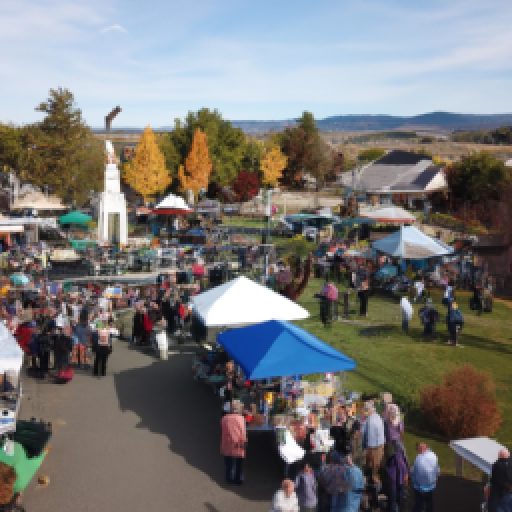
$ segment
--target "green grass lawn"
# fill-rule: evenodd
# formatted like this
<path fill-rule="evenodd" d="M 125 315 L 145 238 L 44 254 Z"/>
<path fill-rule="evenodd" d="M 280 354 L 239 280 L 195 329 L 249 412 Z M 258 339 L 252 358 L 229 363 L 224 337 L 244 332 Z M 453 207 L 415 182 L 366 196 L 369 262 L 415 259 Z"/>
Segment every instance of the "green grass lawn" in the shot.
<path fill-rule="evenodd" d="M 248 227 L 253 228 L 261 228 L 266 227 L 266 222 L 263 217 L 255 217 L 233 216 L 228 216 L 226 215 L 222 217 L 222 224 L 226 226 Z M 271 221 L 271 227 L 274 227 L 275 222 Z"/>
<path fill-rule="evenodd" d="M 297 323 L 352 358 L 357 362 L 357 369 L 346 374 L 346 390 L 371 393 L 386 391 L 392 392 L 396 401 L 407 409 L 415 409 L 419 400 L 419 391 L 426 385 L 440 382 L 445 373 L 463 363 L 469 363 L 493 376 L 496 382 L 498 402 L 503 416 L 503 423 L 495 437 L 503 444 L 512 446 L 512 308 L 512 304 L 496 303 L 493 312 L 478 316 L 468 308 L 468 293 L 458 292 L 458 302 L 465 318 L 465 325 L 460 337 L 461 349 L 446 345 L 447 335 L 444 306 L 440 305 L 440 295 L 433 295 L 442 319 L 437 326 L 437 337 L 432 341 L 424 341 L 417 313 L 420 306 L 415 305 L 415 314 L 410 326 L 409 336 L 401 332 L 401 316 L 398 301 L 391 298 L 376 296 L 370 297 L 368 318 L 360 319 L 357 314 L 358 306 L 356 293 L 351 296 L 351 318 L 358 326 L 336 320 L 330 327 L 324 327 L 320 320 L 318 301 L 312 296 L 322 288 L 323 280 L 313 278 L 298 301 L 311 312 L 311 318 Z M 426 439 L 440 458 L 443 471 L 454 472 L 454 455 L 446 442 L 428 433 L 421 423 L 409 425 L 406 441 L 409 454 L 413 455 L 415 442 L 419 439 Z M 467 476 L 478 476 L 470 471 Z"/>
<path fill-rule="evenodd" d="M 229 216 L 225 214 L 222 218 L 222 224 L 225 226 L 237 226 L 245 228 L 262 228 L 266 226 L 265 220 L 261 217 L 244 217 L 237 215 Z"/>

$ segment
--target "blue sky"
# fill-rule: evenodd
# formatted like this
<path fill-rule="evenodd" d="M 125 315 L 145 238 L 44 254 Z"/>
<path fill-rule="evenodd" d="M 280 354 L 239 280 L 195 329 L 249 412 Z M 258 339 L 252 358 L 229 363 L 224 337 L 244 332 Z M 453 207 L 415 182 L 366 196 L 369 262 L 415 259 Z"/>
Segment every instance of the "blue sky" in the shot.
<path fill-rule="evenodd" d="M 101 127 L 104 115 L 118 103 L 124 109 L 113 126 L 171 125 L 175 118 L 202 107 L 217 108 L 227 119 L 281 119 L 297 117 L 304 110 L 310 110 L 319 118 L 339 114 L 391 114 L 410 115 L 435 110 L 480 113 L 512 112 L 512 2 L 505 0 L 259 0 L 72 0 L 0 0 L 0 122 L 29 123 L 41 117 L 33 108 L 46 97 L 50 87 L 69 87 L 89 124 Z"/>

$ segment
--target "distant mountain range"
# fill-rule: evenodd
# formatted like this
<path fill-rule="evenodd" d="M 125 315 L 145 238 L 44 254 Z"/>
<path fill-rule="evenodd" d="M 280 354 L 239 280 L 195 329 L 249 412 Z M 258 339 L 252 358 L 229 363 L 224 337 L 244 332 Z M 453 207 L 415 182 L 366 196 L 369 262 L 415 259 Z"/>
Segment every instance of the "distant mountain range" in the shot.
<path fill-rule="evenodd" d="M 413 116 L 369 115 L 339 115 L 317 120 L 317 125 L 322 132 L 344 132 L 398 130 L 418 130 L 448 132 L 459 130 L 475 130 L 492 129 L 504 126 L 512 126 L 512 114 L 463 114 L 439 111 Z M 259 134 L 274 131 L 280 131 L 295 124 L 295 119 L 261 121 L 253 120 L 232 120 L 233 125 L 240 128 L 245 132 L 251 134 Z M 122 128 L 114 127 L 113 133 L 140 133 L 143 129 L 126 127 Z M 161 127 L 156 131 L 171 131 L 172 127 Z M 95 132 L 100 133 L 105 130 L 95 128 Z"/>
<path fill-rule="evenodd" d="M 434 112 L 413 116 L 371 115 L 344 115 L 332 116 L 316 121 L 320 130 L 326 132 L 347 131 L 345 132 L 360 131 L 405 130 L 421 130 L 450 132 L 457 130 L 470 130 L 491 129 L 507 125 L 512 125 L 512 114 L 492 114 L 488 115 L 472 114 L 462 114 L 447 112 Z M 269 131 L 279 131 L 294 124 L 293 119 L 283 121 L 233 121 L 234 125 L 239 127 L 248 133 L 259 133 Z"/>

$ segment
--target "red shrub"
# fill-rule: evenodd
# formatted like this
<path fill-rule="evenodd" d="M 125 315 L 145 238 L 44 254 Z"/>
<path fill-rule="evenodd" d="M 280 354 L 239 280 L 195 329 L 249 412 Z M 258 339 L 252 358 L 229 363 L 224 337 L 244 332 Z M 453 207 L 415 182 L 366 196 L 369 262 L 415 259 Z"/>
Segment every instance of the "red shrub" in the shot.
<path fill-rule="evenodd" d="M 421 391 L 421 408 L 425 418 L 432 427 L 448 438 L 459 438 L 488 435 L 494 434 L 501 424 L 501 415 L 497 406 L 494 381 L 490 376 L 475 369 L 472 365 L 466 364 L 446 375 L 442 384 L 435 386 L 428 386 Z"/>

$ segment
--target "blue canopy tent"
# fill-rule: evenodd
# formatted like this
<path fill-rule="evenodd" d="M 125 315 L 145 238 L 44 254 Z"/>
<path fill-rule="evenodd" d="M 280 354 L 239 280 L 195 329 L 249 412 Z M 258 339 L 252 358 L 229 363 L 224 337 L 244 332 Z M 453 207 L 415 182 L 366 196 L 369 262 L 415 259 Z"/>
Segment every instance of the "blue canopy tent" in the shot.
<path fill-rule="evenodd" d="M 262 323 L 226 331 L 218 335 L 217 341 L 242 368 L 247 378 L 251 380 L 255 380 L 276 377 L 351 370 L 356 366 L 354 361 L 331 347 L 303 329 L 287 321 L 271 320 Z"/>

